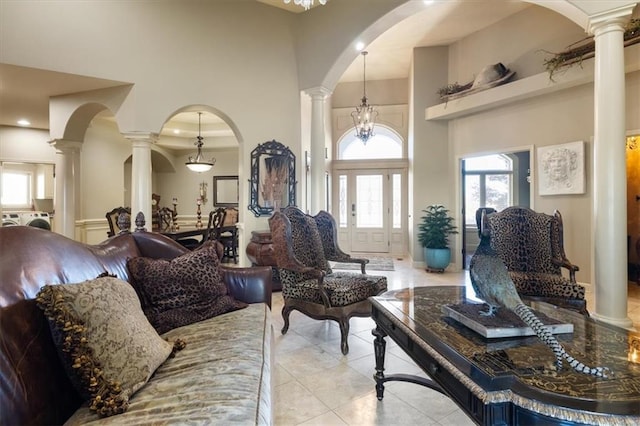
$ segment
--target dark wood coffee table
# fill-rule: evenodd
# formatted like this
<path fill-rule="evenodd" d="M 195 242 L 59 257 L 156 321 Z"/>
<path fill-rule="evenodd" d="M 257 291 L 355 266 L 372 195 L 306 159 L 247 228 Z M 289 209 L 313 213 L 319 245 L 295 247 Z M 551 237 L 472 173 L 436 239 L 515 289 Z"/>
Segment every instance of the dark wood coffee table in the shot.
<path fill-rule="evenodd" d="M 488 339 L 444 315 L 442 311 L 443 305 L 460 303 L 466 300 L 467 291 L 473 297 L 473 289 L 456 286 L 444 286 L 396 290 L 372 298 L 372 316 L 376 323 L 374 346 L 376 357 L 376 387 L 378 399 L 382 400 L 384 393 L 384 383 L 391 380 L 407 381 L 424 385 L 444 393 L 460 406 L 475 423 L 491 425 L 542 424 L 640 424 L 640 334 L 599 322 L 577 313 L 540 302 L 531 302 L 533 308 L 551 317 L 574 325 L 573 333 L 556 336 L 570 354 L 589 365 L 610 367 L 614 377 L 603 379 L 575 372 L 566 365 L 562 371 L 555 371 L 553 353 L 536 337 L 521 337 L 497 339 Z M 386 335 L 390 337 L 427 373 L 431 380 L 403 374 L 384 376 L 385 339 Z"/>

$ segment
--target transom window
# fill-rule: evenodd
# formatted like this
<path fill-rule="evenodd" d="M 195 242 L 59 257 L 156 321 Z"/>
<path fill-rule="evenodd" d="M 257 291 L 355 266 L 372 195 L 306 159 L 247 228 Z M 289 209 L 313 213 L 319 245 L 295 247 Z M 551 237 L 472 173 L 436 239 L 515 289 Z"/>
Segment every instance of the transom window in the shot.
<path fill-rule="evenodd" d="M 338 144 L 338 159 L 343 160 L 383 159 L 398 159 L 403 158 L 402 139 L 394 132 L 382 126 L 376 126 L 374 135 L 365 144 L 355 136 L 354 129 L 341 139 Z"/>

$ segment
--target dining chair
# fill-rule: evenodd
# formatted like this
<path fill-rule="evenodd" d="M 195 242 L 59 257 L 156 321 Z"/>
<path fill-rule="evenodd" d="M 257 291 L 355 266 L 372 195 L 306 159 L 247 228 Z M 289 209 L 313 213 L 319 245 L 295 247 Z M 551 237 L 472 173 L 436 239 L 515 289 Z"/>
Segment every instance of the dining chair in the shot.
<path fill-rule="evenodd" d="M 122 213 L 124 213 L 130 216 L 131 215 L 131 211 L 129 207 L 117 207 L 106 213 L 105 217 L 106 217 L 108 223 L 109 229 L 107 233 L 108 238 L 112 237 L 121 231 L 119 228 L 117 223 L 119 215 Z"/>
<path fill-rule="evenodd" d="M 172 228 L 173 222 L 173 217 L 174 213 L 173 210 L 167 207 L 162 207 L 157 210 L 158 226 L 158 231 L 166 231 Z"/>
<path fill-rule="evenodd" d="M 225 214 L 220 232 L 220 241 L 224 247 L 224 254 L 222 260 L 229 259 L 236 263 L 238 260 L 238 238 L 236 225 L 238 221 L 238 217 L 239 213 L 237 208 L 233 207 L 227 207 L 225 210 Z"/>
<path fill-rule="evenodd" d="M 226 210 L 221 207 L 216 209 L 209 212 L 207 227 L 204 238 L 204 241 L 214 239 L 219 241 L 220 235 L 220 229 L 224 221 Z"/>

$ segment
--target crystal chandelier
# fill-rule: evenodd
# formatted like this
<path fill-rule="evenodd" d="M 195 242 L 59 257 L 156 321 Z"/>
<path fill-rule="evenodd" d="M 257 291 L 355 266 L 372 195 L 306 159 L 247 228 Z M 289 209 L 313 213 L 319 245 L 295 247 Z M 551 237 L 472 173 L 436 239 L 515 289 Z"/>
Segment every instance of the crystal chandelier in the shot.
<path fill-rule="evenodd" d="M 210 170 L 214 165 L 217 159 L 213 158 L 209 161 L 204 160 L 202 154 L 203 138 L 201 135 L 201 118 L 202 112 L 198 112 L 198 134 L 196 142 L 194 143 L 197 147 L 197 154 L 195 157 L 189 156 L 189 161 L 185 163 L 188 168 L 192 171 L 197 172 L 205 172 Z"/>
<path fill-rule="evenodd" d="M 374 135 L 373 130 L 378 113 L 373 106 L 368 104 L 366 93 L 366 59 L 367 51 L 360 52 L 363 56 L 364 69 L 363 74 L 363 95 L 360 106 L 357 106 L 355 110 L 351 113 L 356 131 L 355 135 L 365 143 Z"/>
<path fill-rule="evenodd" d="M 313 5 L 314 4 L 314 0 L 293 0 L 295 5 L 301 5 L 305 10 L 309 10 Z M 318 0 L 321 5 L 325 5 L 327 2 L 327 0 Z M 284 0 L 284 3 L 287 4 L 291 3 L 292 0 Z"/>

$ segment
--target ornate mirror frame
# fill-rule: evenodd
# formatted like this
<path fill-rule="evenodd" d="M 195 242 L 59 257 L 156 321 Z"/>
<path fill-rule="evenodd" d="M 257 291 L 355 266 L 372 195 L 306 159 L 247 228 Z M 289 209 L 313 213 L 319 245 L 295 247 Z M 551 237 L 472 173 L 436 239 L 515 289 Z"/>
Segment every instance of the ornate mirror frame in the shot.
<path fill-rule="evenodd" d="M 295 156 L 289 148 L 279 142 L 272 140 L 258 145 L 251 154 L 250 202 L 248 209 L 253 212 L 256 217 L 271 215 L 275 210 L 296 204 Z"/>
<path fill-rule="evenodd" d="M 238 207 L 239 203 L 239 180 L 237 175 L 233 176 L 213 176 L 213 188 L 214 206 L 221 207 Z"/>

